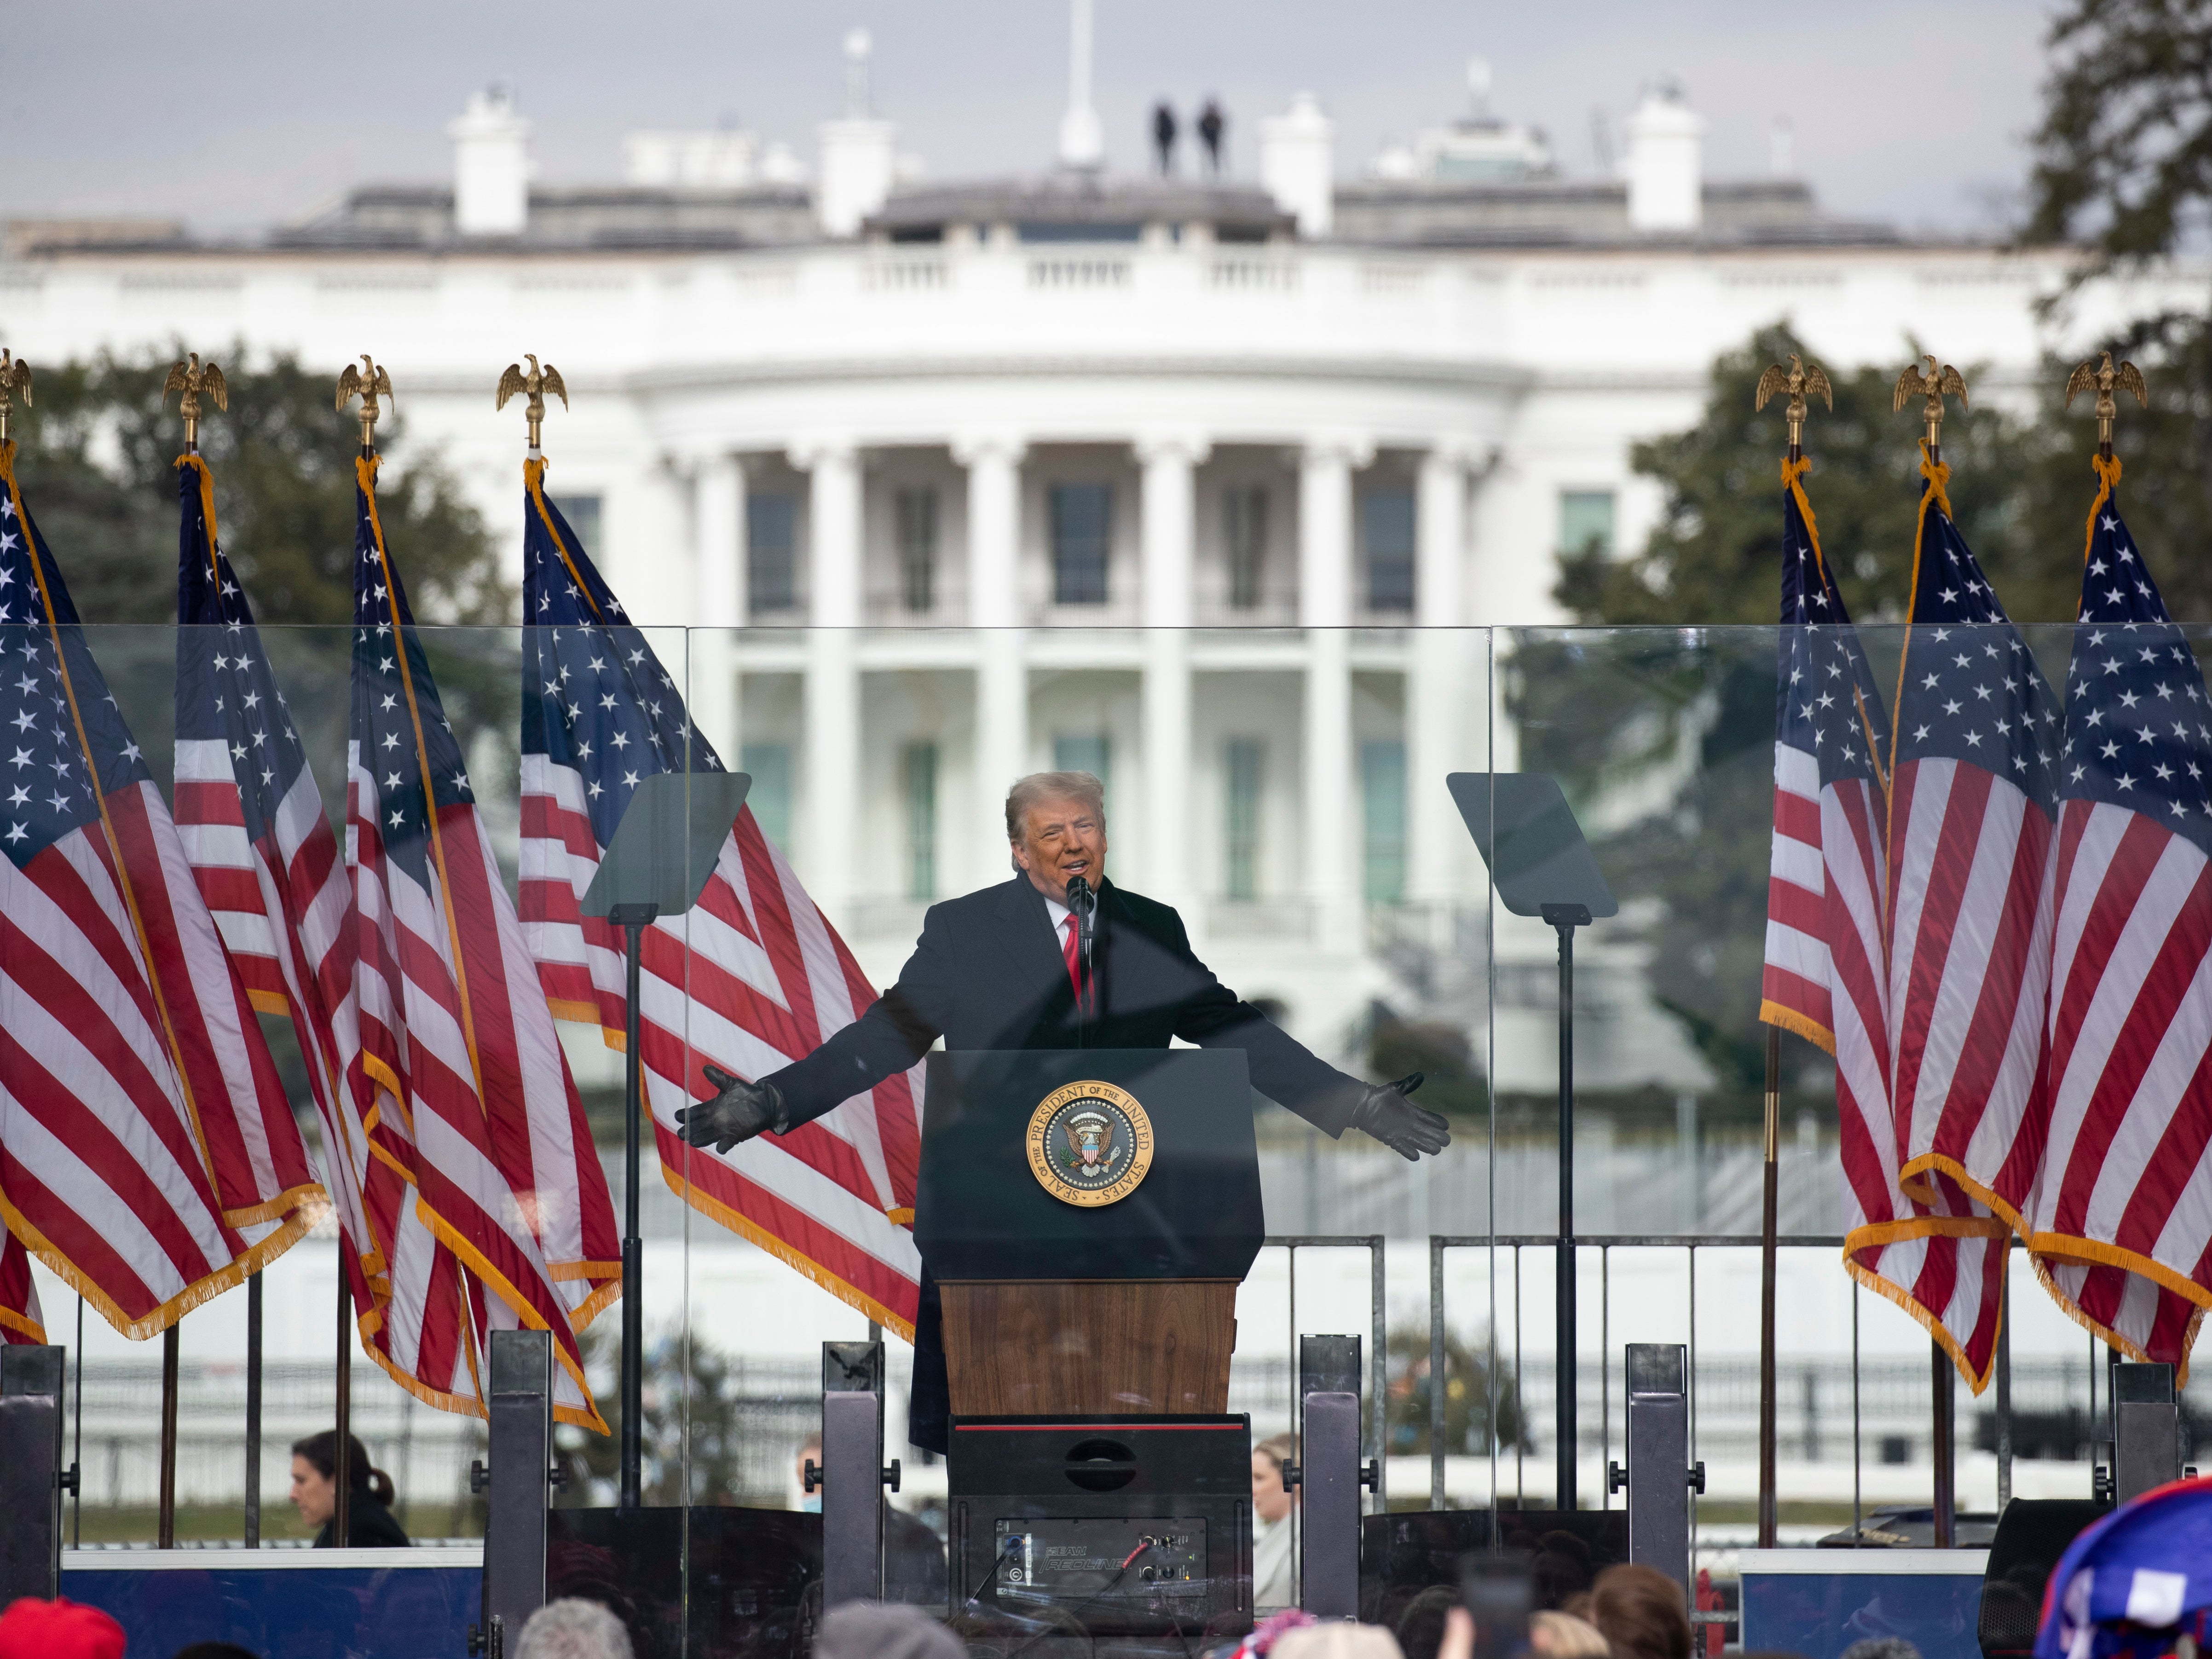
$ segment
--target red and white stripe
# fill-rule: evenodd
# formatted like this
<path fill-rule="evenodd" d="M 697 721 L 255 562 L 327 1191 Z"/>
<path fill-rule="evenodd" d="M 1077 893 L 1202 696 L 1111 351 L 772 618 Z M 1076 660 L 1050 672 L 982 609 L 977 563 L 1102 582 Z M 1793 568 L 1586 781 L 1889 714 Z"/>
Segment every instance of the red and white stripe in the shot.
<path fill-rule="evenodd" d="M 2040 1158 L 2045 1109 L 2045 1047 L 2054 889 L 2051 823 L 2045 811 L 2013 784 L 1969 762 L 1929 757 L 1900 765 L 1893 784 L 1893 823 L 1897 854 L 1891 998 L 1899 1017 L 1893 1044 L 1895 1100 L 1907 1180 L 1929 1170 L 1949 1173 L 2013 1221 L 2025 1206 Z"/>
<path fill-rule="evenodd" d="M 2039 1182 L 2024 1231 L 2045 1279 L 2089 1324 L 2136 1358 L 2183 1365 L 2212 1287 L 2212 876 L 2204 851 L 2148 815 L 2108 803 L 2075 798 L 2062 806 L 2049 1035 L 2050 1121 Z"/>
<path fill-rule="evenodd" d="M 750 1079 L 799 1060 L 856 1018 L 877 995 L 845 945 L 747 809 L 738 816 L 697 905 L 684 915 L 659 918 L 645 933 L 641 959 L 641 1060 L 665 1180 L 696 1207 L 757 1243 L 902 1336 L 911 1339 L 921 1268 L 910 1230 L 919 1157 L 921 1066 L 892 1078 L 787 1136 L 761 1136 L 722 1155 L 686 1146 L 677 1133 L 676 1111 L 714 1092 L 702 1068 L 708 1061 Z M 523 757 L 520 911 L 545 997 L 562 1017 L 599 1024 L 611 1045 L 620 1047 L 625 1026 L 623 942 L 619 928 L 581 915 L 580 903 L 602 854 L 586 808 L 585 781 L 575 769 L 538 754 Z"/>
<path fill-rule="evenodd" d="M 246 814 L 228 749 L 220 739 L 178 741 L 173 801 L 179 836 L 198 888 L 255 1008 L 290 1018 L 307 1065 L 327 1150 L 362 1139 L 339 1120 L 352 1115 L 343 1081 L 346 1065 L 331 1012 L 347 1001 L 352 975 L 349 952 L 337 948 L 344 933 L 348 888 L 336 837 L 325 815 L 311 769 L 303 766 L 263 842 L 248 839 Z M 330 1197 L 349 1237 L 361 1239 L 357 1175 L 326 1170 Z"/>
<path fill-rule="evenodd" d="M 2032 1188 L 2045 1113 L 2043 1064 L 2053 898 L 2051 823 L 2039 806 L 2014 784 L 1973 763 L 1933 757 L 1900 763 L 1892 779 L 1890 941 L 1891 1085 L 1898 1180 L 1918 1213 L 1929 1254 L 1910 1291 L 1978 1392 L 1990 1376 L 2001 1316 L 2003 1263 L 2011 1225 Z"/>
<path fill-rule="evenodd" d="M 127 1335 L 147 1337 L 283 1251 L 307 1227 L 302 1206 L 321 1196 L 246 996 L 199 895 L 168 813 L 151 783 L 120 788 L 104 803 L 115 840 L 96 822 L 64 836 L 21 870 L 0 860 L 0 1206 L 10 1229 Z"/>
<path fill-rule="evenodd" d="M 432 1405 L 481 1414 L 481 1391 L 465 1351 L 466 1293 L 459 1264 L 423 1224 L 404 1170 L 412 1170 L 412 1147 L 401 1133 L 384 1134 L 385 1158 L 372 1155 L 369 1119 L 378 1102 L 377 1085 L 360 1066 L 349 875 L 310 768 L 303 766 L 258 842 L 248 840 L 243 802 L 228 750 L 220 739 L 179 741 L 174 797 L 180 832 L 200 887 L 257 1007 L 290 1018 L 305 1059 L 323 1133 L 325 1184 L 336 1209 L 363 1350 L 404 1387 Z M 386 1110 L 386 1121 L 404 1122 L 404 1114 Z"/>
<path fill-rule="evenodd" d="M 1832 983 L 1834 968 L 1823 819 L 1826 807 L 1816 757 L 1793 744 L 1778 740 L 1775 750 L 1775 781 L 1760 1018 L 1792 1030 L 1833 1054 L 1836 1049 Z"/>
<path fill-rule="evenodd" d="M 426 1297 L 421 1344 L 434 1357 L 480 1339 L 495 1316 L 479 1291 L 506 1304 L 524 1324 L 553 1330 L 563 1363 L 556 1408 L 565 1419 L 605 1430 L 586 1388 L 574 1334 L 619 1292 L 619 1243 L 608 1191 L 559 1042 L 478 814 L 467 805 L 440 807 L 428 888 L 383 855 L 377 780 L 359 763 L 357 748 L 349 753 L 348 848 L 358 929 L 357 993 L 364 1069 L 386 1089 L 374 1127 L 409 1142 L 416 1213 L 471 1278 L 465 1298 Z M 395 1273 L 433 1273 L 434 1255 L 392 1263 Z"/>

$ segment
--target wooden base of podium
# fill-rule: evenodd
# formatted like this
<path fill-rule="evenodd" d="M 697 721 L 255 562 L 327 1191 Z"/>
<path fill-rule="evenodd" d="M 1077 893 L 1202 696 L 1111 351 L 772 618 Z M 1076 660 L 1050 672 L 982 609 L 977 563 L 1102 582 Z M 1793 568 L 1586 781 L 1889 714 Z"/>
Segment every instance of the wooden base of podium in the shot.
<path fill-rule="evenodd" d="M 1236 1335 L 1235 1279 L 970 1281 L 940 1282 L 951 1410 L 956 1416 L 1226 1413 L 1231 1358 Z"/>

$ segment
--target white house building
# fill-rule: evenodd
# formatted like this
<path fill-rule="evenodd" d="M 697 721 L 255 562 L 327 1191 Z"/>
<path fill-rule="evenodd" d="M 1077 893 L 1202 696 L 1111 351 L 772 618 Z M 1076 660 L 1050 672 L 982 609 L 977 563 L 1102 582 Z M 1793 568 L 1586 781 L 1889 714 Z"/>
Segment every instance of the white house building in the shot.
<path fill-rule="evenodd" d="M 1118 178 L 1103 170 L 1080 32 L 1058 167 L 1033 178 L 927 182 L 866 96 L 865 36 L 852 38 L 849 107 L 821 125 L 814 164 L 744 131 L 634 133 L 621 186 L 570 187 L 532 178 L 528 124 L 502 94 L 480 94 L 453 124 L 451 181 L 356 189 L 338 208 L 244 240 L 204 240 L 159 224 L 17 222 L 0 258 L 0 338 L 34 363 L 186 342 L 341 365 L 366 349 L 391 370 L 411 453 L 440 457 L 520 558 L 520 418 L 492 410 L 499 370 L 527 350 L 560 367 L 575 404 L 547 427 L 553 487 L 639 620 L 723 630 L 691 638 L 695 713 L 706 733 L 755 775 L 755 805 L 879 981 L 896 972 L 927 900 L 1004 876 L 998 806 L 1012 776 L 1044 765 L 1085 766 L 1108 779 L 1117 874 L 1184 910 L 1201 953 L 1247 995 L 1274 999 L 1309 1041 L 1343 1050 L 1371 998 L 1407 998 L 1379 938 L 1445 946 L 1453 908 L 1480 898 L 1479 867 L 1440 781 L 1451 769 L 1511 763 L 1510 736 L 1493 725 L 1490 626 L 1547 624 L 1559 549 L 1636 544 L 1659 508 L 1656 486 L 1629 472 L 1632 443 L 1693 421 L 1714 356 L 1784 317 L 1832 367 L 1905 362 L 1917 340 L 1980 374 L 1976 397 L 2021 397 L 2053 335 L 2032 303 L 2059 282 L 2060 260 L 1827 217 L 1802 179 L 1705 178 L 1699 118 L 1675 89 L 1650 90 L 1628 126 L 1618 176 L 1570 177 L 1535 133 L 1477 109 L 1347 174 L 1322 99 L 1299 93 L 1259 126 L 1256 178 Z M 1583 1079 L 1697 1086 L 1698 1064 L 1659 1021 L 1611 1042 L 1594 1030 Z M 1499 1083 L 1546 1086 L 1549 1019 L 1531 1014 L 1528 1042 L 1500 1041 Z M 2083 305 L 2105 316 L 2127 296 L 2100 291 Z M 1543 929 L 1500 951 L 1549 951 Z"/>

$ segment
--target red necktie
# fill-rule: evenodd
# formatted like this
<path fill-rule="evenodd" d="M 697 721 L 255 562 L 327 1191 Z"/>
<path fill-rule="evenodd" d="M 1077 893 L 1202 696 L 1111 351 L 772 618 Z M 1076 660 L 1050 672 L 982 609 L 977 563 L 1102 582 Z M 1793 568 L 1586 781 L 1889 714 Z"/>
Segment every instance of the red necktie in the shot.
<path fill-rule="evenodd" d="M 1079 954 L 1077 919 L 1072 912 L 1066 918 L 1064 944 L 1064 958 L 1072 986 L 1079 1006 L 1084 1002 L 1084 988 L 1082 965 Z"/>

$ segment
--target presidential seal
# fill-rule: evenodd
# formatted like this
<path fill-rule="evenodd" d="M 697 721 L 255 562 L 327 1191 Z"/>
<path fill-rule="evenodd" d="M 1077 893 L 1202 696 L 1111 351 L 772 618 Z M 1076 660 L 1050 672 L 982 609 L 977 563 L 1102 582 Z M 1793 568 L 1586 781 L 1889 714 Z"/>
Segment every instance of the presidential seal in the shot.
<path fill-rule="evenodd" d="M 1094 1079 L 1070 1083 L 1047 1097 L 1034 1110 L 1025 1135 L 1029 1164 L 1037 1181 L 1049 1194 L 1066 1203 L 1087 1208 L 1113 1203 L 1133 1191 L 1148 1173 L 1155 1146 L 1148 1116 L 1135 1097 L 1113 1085 Z"/>

